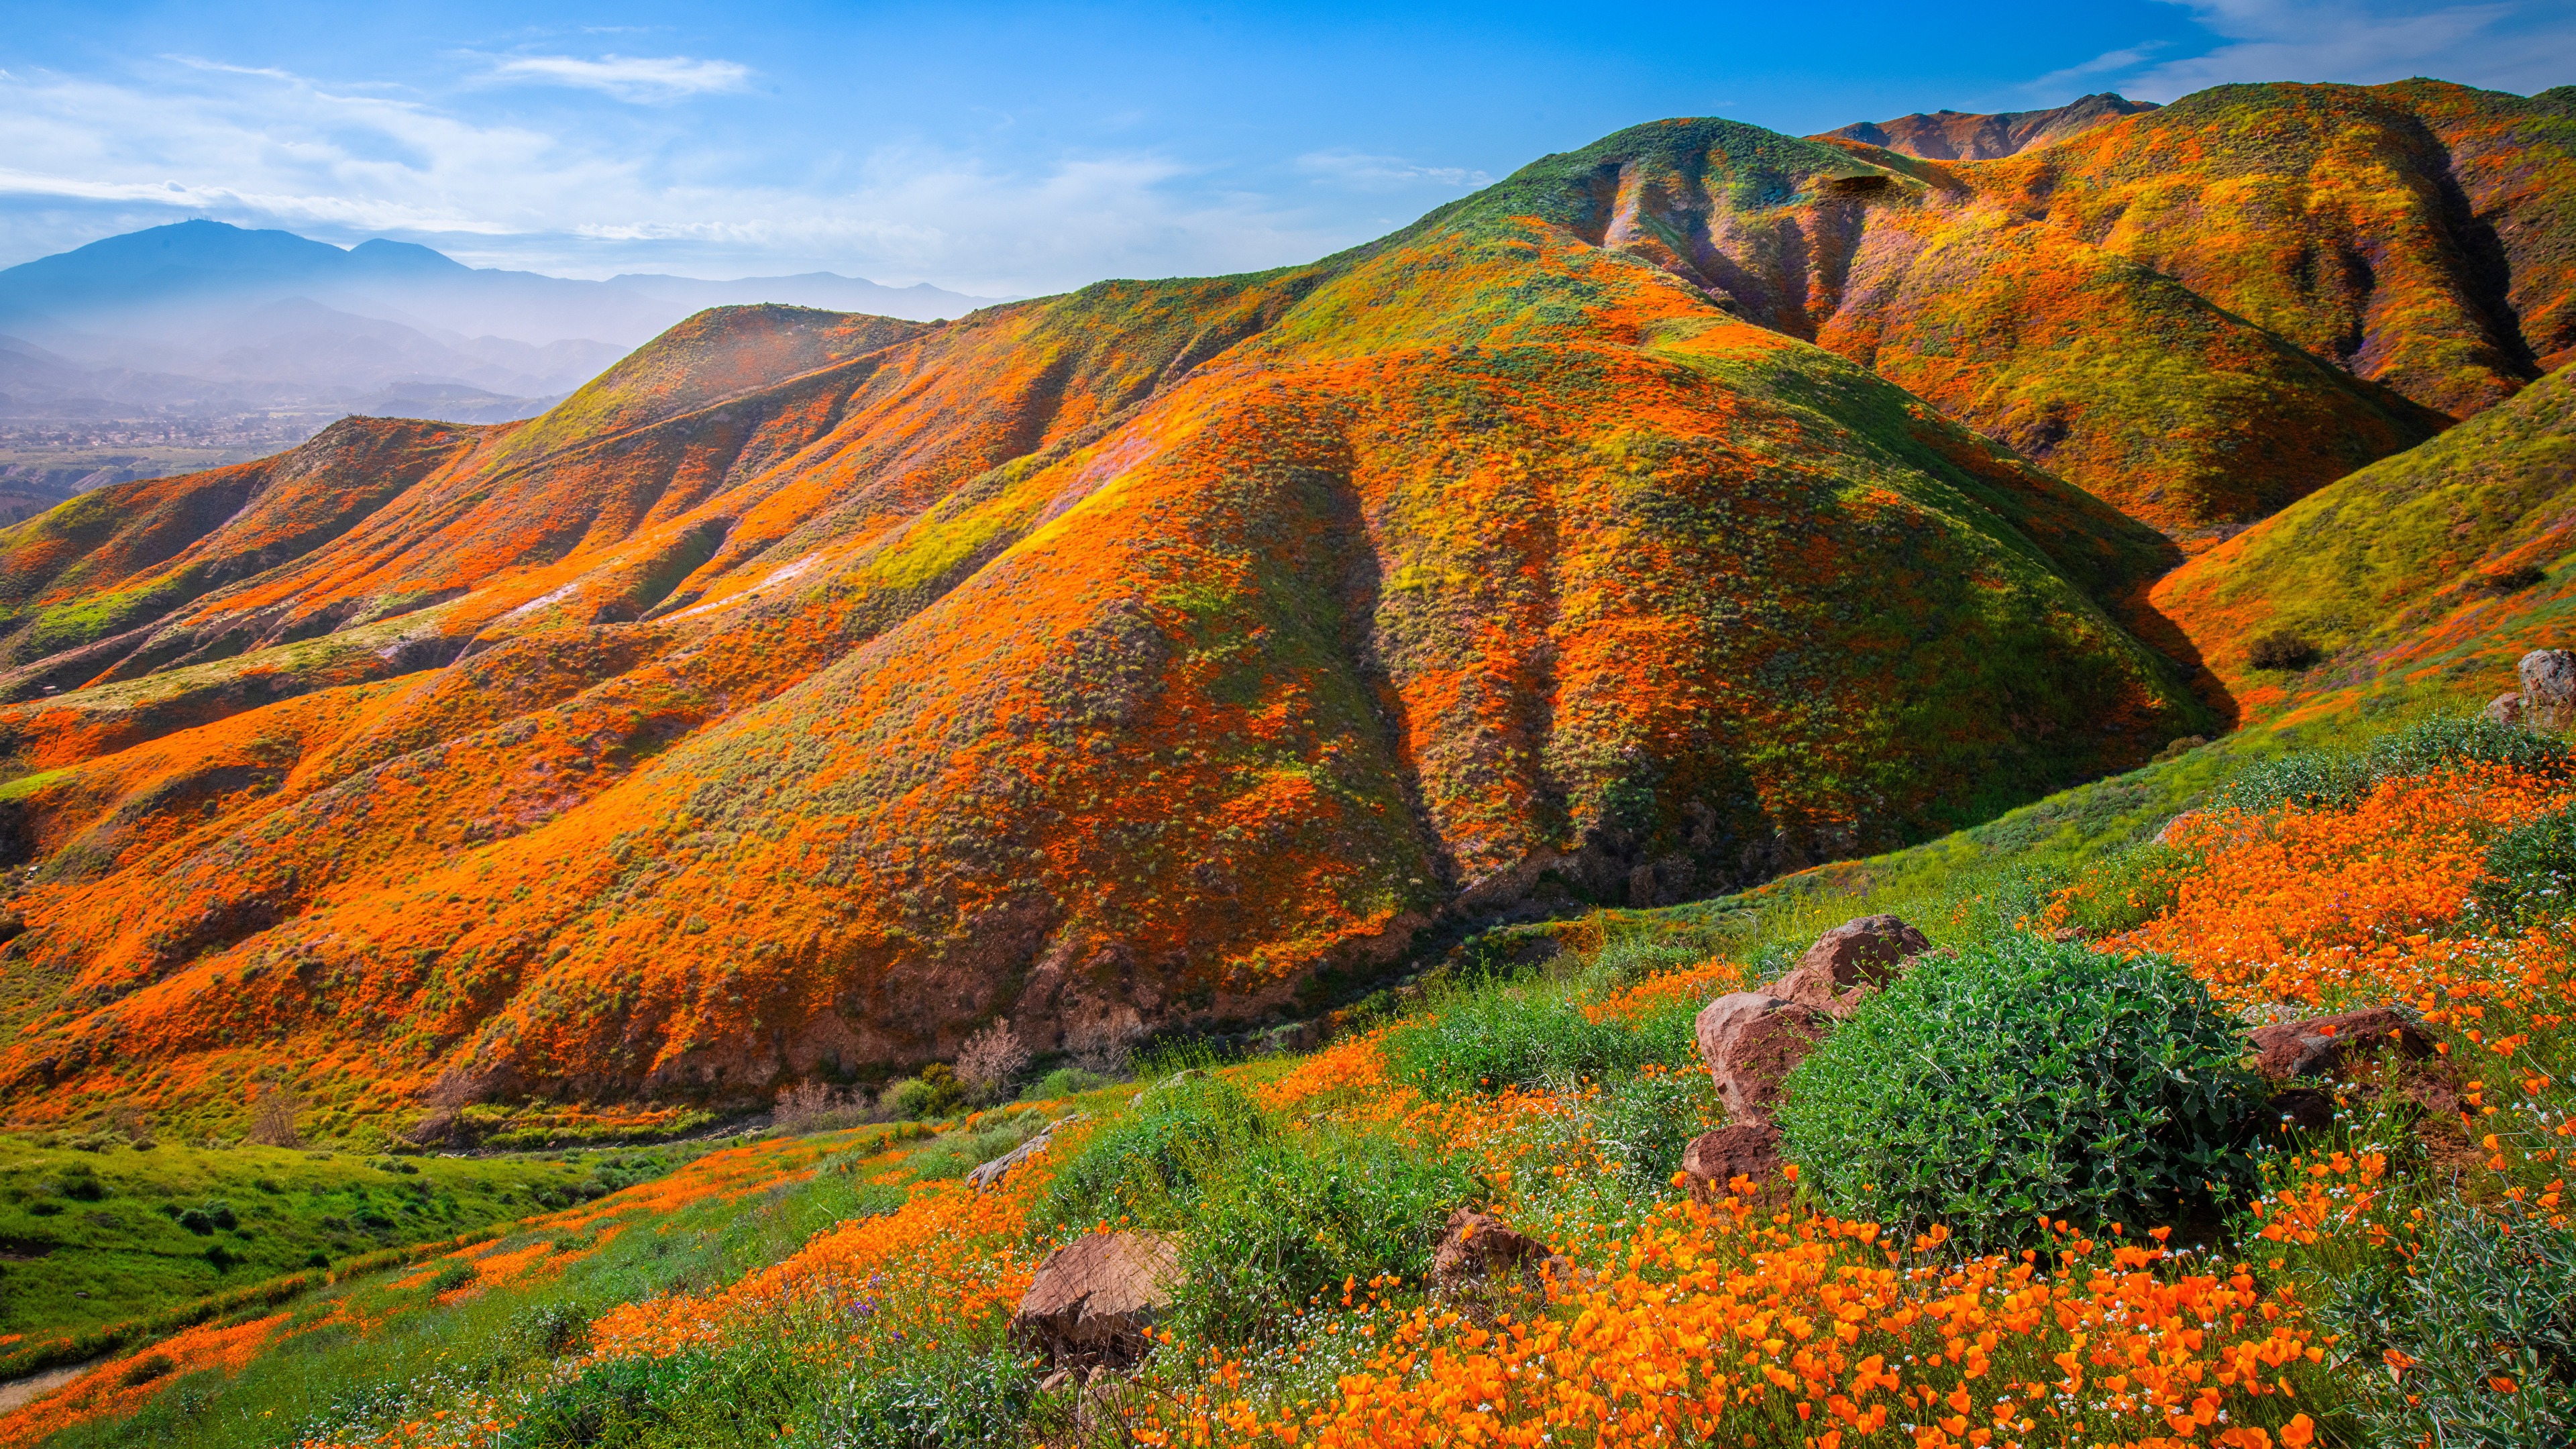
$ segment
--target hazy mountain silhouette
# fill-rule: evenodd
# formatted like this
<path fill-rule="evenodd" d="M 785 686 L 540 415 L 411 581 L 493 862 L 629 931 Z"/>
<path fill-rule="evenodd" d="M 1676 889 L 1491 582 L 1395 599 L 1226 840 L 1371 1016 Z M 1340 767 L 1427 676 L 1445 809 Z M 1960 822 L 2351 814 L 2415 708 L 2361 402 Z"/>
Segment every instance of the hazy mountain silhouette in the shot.
<path fill-rule="evenodd" d="M 985 301 L 926 286 L 895 288 L 829 273 L 718 281 L 639 273 L 602 282 L 465 266 L 428 247 L 379 239 L 346 249 L 287 233 L 197 220 L 126 234 L 0 271 L 0 333 L 10 337 L 0 416 L 88 418 L 138 410 L 182 414 L 267 407 L 327 407 L 396 388 L 435 398 L 443 388 L 520 401 L 500 416 L 531 416 L 652 336 L 704 306 L 767 300 L 919 319 L 959 316 Z M 470 421 L 496 416 L 479 403 Z"/>

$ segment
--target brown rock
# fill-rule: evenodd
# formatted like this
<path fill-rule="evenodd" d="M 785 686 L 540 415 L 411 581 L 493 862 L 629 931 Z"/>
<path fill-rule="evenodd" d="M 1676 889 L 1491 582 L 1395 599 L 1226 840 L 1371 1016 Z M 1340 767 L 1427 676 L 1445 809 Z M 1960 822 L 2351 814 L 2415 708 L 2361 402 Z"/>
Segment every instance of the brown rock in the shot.
<path fill-rule="evenodd" d="M 2520 724 L 2524 718 L 2521 694 L 2509 692 L 2497 697 L 2484 707 L 2483 714 L 2486 719 L 2502 724 L 2511 725 Z"/>
<path fill-rule="evenodd" d="M 1040 1265 L 1009 1327 L 1013 1342 L 1038 1354 L 1052 1366 L 1123 1371 L 1134 1368 L 1153 1350 L 1154 1342 L 1144 1332 L 1172 1302 L 1171 1288 L 1178 1276 L 1178 1245 L 1173 1239 L 1153 1232 L 1092 1232 L 1052 1251 Z"/>
<path fill-rule="evenodd" d="M 1738 1177 L 1752 1179 L 1758 1184 L 1775 1188 L 1785 1186 L 1779 1149 L 1781 1134 L 1777 1127 L 1767 1123 L 1754 1124 L 1740 1123 L 1697 1136 L 1685 1150 L 1681 1166 L 1691 1200 L 1708 1206 L 1735 1194 L 1730 1186 Z"/>
<path fill-rule="evenodd" d="M 2576 652 L 2556 649 L 2531 650 L 2517 664 L 2523 722 L 2540 729 L 2561 730 L 2576 722 Z"/>
<path fill-rule="evenodd" d="M 1731 1118 L 1738 1123 L 1766 1122 L 1788 1074 L 1809 1055 L 1831 1026 L 1830 1016 L 1814 1007 L 1761 992 L 1737 992 L 1710 1002 L 1695 1019 L 1699 1049 Z"/>
<path fill-rule="evenodd" d="M 2417 1027 L 2394 1011 L 2380 1008 L 2277 1024 L 2255 1030 L 2250 1037 L 2258 1056 L 2257 1070 L 2277 1080 L 2330 1075 L 2342 1069 L 2352 1058 L 2372 1054 L 2392 1046 L 2412 1060 L 2433 1054 L 2433 1044 Z"/>
<path fill-rule="evenodd" d="M 1516 1277 L 1565 1275 L 1571 1263 L 1539 1240 L 1518 1232 L 1494 1216 L 1462 1207 L 1453 1212 L 1435 1249 L 1431 1275 L 1434 1288 L 1444 1296 L 1474 1295 L 1488 1287 Z"/>
<path fill-rule="evenodd" d="M 1767 991 L 1839 1017 L 1847 1015 L 1867 994 L 1897 974 L 1904 960 L 1931 948 L 1924 934 L 1891 914 L 1858 918 L 1826 931 L 1803 955 L 1795 967 Z"/>

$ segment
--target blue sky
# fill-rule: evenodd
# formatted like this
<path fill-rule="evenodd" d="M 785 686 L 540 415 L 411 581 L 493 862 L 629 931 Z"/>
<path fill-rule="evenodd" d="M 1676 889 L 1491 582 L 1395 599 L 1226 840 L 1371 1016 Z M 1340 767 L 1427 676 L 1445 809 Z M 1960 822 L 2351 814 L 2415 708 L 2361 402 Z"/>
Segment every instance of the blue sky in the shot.
<path fill-rule="evenodd" d="M 2383 81 L 2421 73 L 2523 93 L 2576 81 L 2576 5 L 2550 0 L 2431 5 L 2381 0 L 1987 0 L 1983 4 L 1387 5 L 439 4 L 218 0 L 138 4 L 12 0 L 0 41 L 0 266 L 144 226 L 200 215 L 348 243 L 376 234 L 423 242 L 469 261 L 589 277 L 637 269 L 719 276 L 822 270 L 992 294 L 1048 292 L 1099 278 L 1225 272 L 1302 260 L 1378 234 L 1538 156 L 1665 115 L 1715 114 L 1798 133 L 1925 109 L 2030 109 L 2106 88 L 2159 101 L 2230 79 Z"/>

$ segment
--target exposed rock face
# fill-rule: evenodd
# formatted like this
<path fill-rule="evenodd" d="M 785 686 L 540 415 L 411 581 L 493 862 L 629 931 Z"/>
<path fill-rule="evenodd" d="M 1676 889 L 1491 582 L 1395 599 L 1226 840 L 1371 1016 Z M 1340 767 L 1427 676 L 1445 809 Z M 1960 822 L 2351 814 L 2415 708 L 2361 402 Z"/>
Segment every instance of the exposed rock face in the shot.
<path fill-rule="evenodd" d="M 1172 1287 L 1178 1279 L 1178 1246 L 1171 1238 L 1155 1233 L 1121 1231 L 1090 1233 L 1051 1252 L 1040 1265 L 1010 1325 L 1011 1340 L 1060 1368 L 1131 1370 L 1151 1352 L 1155 1344 L 1144 1332 L 1172 1302 Z"/>
<path fill-rule="evenodd" d="M 1750 1178 L 1766 1188 L 1781 1184 L 1780 1129 L 1768 1123 L 1739 1123 L 1698 1136 L 1686 1148 L 1680 1169 L 1687 1177 L 1686 1190 L 1693 1201 L 1707 1206 L 1734 1195 L 1729 1186 L 1737 1177 Z"/>
<path fill-rule="evenodd" d="M 1918 930 L 1891 914 L 1853 919 L 1824 933 L 1801 957 L 1797 965 L 1767 992 L 1840 1018 L 1848 1015 L 1868 993 L 1894 976 L 1904 960 L 1931 948 L 1928 939 Z"/>
<path fill-rule="evenodd" d="M 2528 652 L 2519 663 L 2521 713 L 2525 723 L 2540 729 L 2561 730 L 2576 722 L 2576 650 L 2545 649 Z"/>
<path fill-rule="evenodd" d="M 2382 1008 L 2313 1018 L 2260 1028 L 2250 1034 L 2258 1056 L 2257 1069 L 2267 1077 L 2282 1080 L 2333 1075 L 2353 1059 L 2393 1048 L 2411 1060 L 2431 1055 L 2434 1047 L 2424 1033 L 2396 1012 Z"/>
<path fill-rule="evenodd" d="M 1452 1213 L 1434 1252 L 1431 1278 L 1436 1291 L 1447 1297 L 1473 1296 L 1507 1279 L 1536 1275 L 1561 1277 L 1571 1271 L 1571 1262 L 1539 1240 L 1512 1229 L 1499 1218 L 1462 1207 Z"/>
<path fill-rule="evenodd" d="M 1701 1010 L 1695 1024 L 1699 1049 L 1732 1120 L 1738 1123 L 1765 1123 L 1788 1074 L 1803 1061 L 1830 1028 L 1832 1018 L 1816 1008 L 1762 992 L 1738 992 L 1717 999 Z"/>
<path fill-rule="evenodd" d="M 2523 723 L 2522 697 L 2517 693 L 2508 692 L 2497 697 L 2486 706 L 2482 712 L 2485 718 L 2502 724 L 2513 725 Z"/>

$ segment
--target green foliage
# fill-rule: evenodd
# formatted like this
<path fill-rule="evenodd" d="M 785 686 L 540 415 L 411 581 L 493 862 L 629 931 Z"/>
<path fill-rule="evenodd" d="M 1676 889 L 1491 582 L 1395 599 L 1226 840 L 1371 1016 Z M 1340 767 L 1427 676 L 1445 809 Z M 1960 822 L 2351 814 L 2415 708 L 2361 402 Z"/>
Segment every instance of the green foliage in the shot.
<path fill-rule="evenodd" d="M 1051 1071 L 1024 1095 L 1030 1100 L 1053 1100 L 1071 1097 L 1109 1084 L 1110 1079 L 1074 1066 L 1064 1066 Z"/>
<path fill-rule="evenodd" d="M 1649 1063 L 1683 1064 L 1695 1058 L 1685 1009 L 1678 1027 L 1669 1011 L 1643 1022 L 1593 1021 L 1583 1009 L 1592 992 L 1585 983 L 1525 977 L 1455 989 L 1433 1003 L 1429 1017 L 1391 1032 L 1383 1045 L 1391 1077 L 1434 1097 L 1446 1098 L 1516 1086 L 1532 1088 L 1634 1071 Z"/>
<path fill-rule="evenodd" d="M 2019 934 L 1917 959 L 1911 971 L 1863 1005 L 1791 1076 L 1781 1113 L 1785 1151 L 1826 1199 L 1848 1214 L 1915 1229 L 1939 1221 L 1970 1242 L 2001 1244 L 2030 1236 L 2041 1213 L 2086 1224 L 2166 1222 L 2208 1210 L 2248 1179 L 2244 1151 L 2262 1102 L 2229 1021 L 2188 973 L 2160 957 L 2114 958 L 2077 946 Z"/>
<path fill-rule="evenodd" d="M 616 1359 L 598 1363 L 540 1397 L 499 1442 L 508 1449 L 643 1449 L 650 1447 L 775 1443 L 780 1430 L 812 1394 L 817 1369 L 777 1340 L 757 1339 L 722 1353 L 687 1352 L 663 1358 Z"/>
<path fill-rule="evenodd" d="M 1027 1364 L 1012 1354 L 987 1351 L 971 1342 L 905 1346 L 906 1352 L 873 1356 L 826 1383 L 818 1401 L 807 1407 L 783 1441 L 787 1449 L 940 1449 L 945 1447 L 1024 1444 L 1037 1382 Z"/>
<path fill-rule="evenodd" d="M 1103 1222 L 1176 1232 L 1181 1240 L 1182 1278 L 1175 1313 L 1192 1331 L 1227 1342 L 1254 1337 L 1325 1286 L 1386 1273 L 1420 1279 L 1447 1211 L 1484 1194 L 1461 1164 L 1427 1157 L 1385 1132 L 1342 1124 L 1281 1123 L 1268 1118 L 1240 1088 L 1204 1075 L 1174 1078 L 1150 1090 L 1135 1115 L 1106 1127 L 1058 1175 L 1037 1218 L 1052 1233 L 1069 1236 Z"/>
<path fill-rule="evenodd" d="M 1620 1165 L 1622 1176 L 1633 1191 L 1651 1195 L 1671 1195 L 1671 1177 L 1679 1167 L 1684 1150 L 1695 1137 L 1722 1124 L 1723 1110 L 1708 1072 L 1694 1067 L 1650 1071 L 1607 1085 L 1590 1105 L 1595 1138 L 1603 1154 Z"/>
<path fill-rule="evenodd" d="M 1195 1195 L 1200 1174 L 1260 1140 L 1271 1126 L 1243 1090 L 1210 1076 L 1182 1074 L 1148 1089 L 1135 1112 L 1097 1131 L 1080 1154 L 1058 1172 L 1038 1216 L 1043 1223 L 1074 1231 Z"/>
<path fill-rule="evenodd" d="M 2565 917 L 2576 910 L 2576 809 L 2563 809 L 2502 834 L 2490 843 L 2483 861 L 2485 876 L 2472 885 L 2472 919 L 2497 932 L 2517 933 L 2535 925 Z"/>
<path fill-rule="evenodd" d="M 452 1260 L 442 1264 L 430 1277 L 425 1291 L 434 1296 L 469 1286 L 475 1282 L 478 1275 L 472 1264 L 459 1260 Z"/>
<path fill-rule="evenodd" d="M 2414 1255 L 2403 1261 L 2381 1259 L 2334 1279 L 2316 1312 L 2329 1328 L 2343 1336 L 2337 1351 L 2353 1368 L 2340 1379 L 2375 1444 L 2513 1445 L 2576 1444 L 2576 1230 L 2508 1203 L 2489 1211 L 2438 1199 L 2427 1205 L 2424 1235 Z M 2411 1363 L 2400 1376 L 2389 1373 L 2391 1351 Z"/>
<path fill-rule="evenodd" d="M 883 1099 L 885 1107 L 897 1116 L 910 1120 L 944 1117 L 952 1114 L 964 1104 L 965 1090 L 947 1063 L 933 1063 L 915 1077 L 903 1080 L 888 1088 Z"/>
<path fill-rule="evenodd" d="M 2073 887 L 2055 899 L 2059 922 L 2097 939 L 2138 928 L 2176 904 L 2182 880 L 2197 863 L 2193 854 L 2150 841 L 2109 850 L 2082 871 Z"/>
<path fill-rule="evenodd" d="M 1419 1281 L 1428 1273 L 1432 1248 L 1449 1210 L 1484 1195 L 1475 1179 L 1456 1163 L 1431 1157 L 1388 1135 L 1340 1125 L 1267 1132 L 1219 1160 L 1202 1164 L 1195 1174 L 1197 1192 L 1177 1222 L 1182 1235 L 1182 1285 L 1176 1292 L 1175 1314 L 1191 1333 L 1220 1342 L 1242 1342 L 1279 1327 L 1295 1307 L 1350 1278 L 1392 1274 Z"/>
<path fill-rule="evenodd" d="M 2257 762 L 2226 783 L 2216 794 L 2214 804 L 2256 814 L 2281 808 L 2332 809 L 2354 805 L 2383 780 L 2471 764 L 2506 765 L 2547 779 L 2564 780 L 2576 773 L 2576 755 L 2563 740 L 2477 716 L 2439 716 L 2383 736 L 2362 747 L 2297 751 Z"/>
<path fill-rule="evenodd" d="M 420 1286 L 393 1288 L 413 1271 L 406 1265 L 371 1276 L 347 1276 L 327 1290 L 309 1278 L 296 1318 L 313 1325 L 343 1307 L 370 1320 L 367 1332 L 337 1324 L 300 1331 L 238 1372 L 176 1376 L 133 1418 L 82 1424 L 55 1437 L 49 1449 L 104 1449 L 138 1442 L 179 1449 L 278 1449 L 308 1440 L 363 1441 L 509 1386 L 531 1383 L 540 1390 L 587 1341 L 589 1323 L 612 1306 L 678 1291 L 701 1292 L 780 1260 L 838 1221 L 888 1210 L 901 1200 L 902 1188 L 869 1183 L 860 1174 L 824 1173 L 748 1200 L 698 1203 L 657 1219 L 652 1231 L 621 1233 L 529 1288 L 487 1290 L 435 1308 L 422 1307 Z M 769 1443 L 787 1417 L 773 1417 L 783 1396 L 811 1402 L 822 1390 L 797 1364 L 761 1359 L 789 1340 L 782 1335 L 746 1344 L 725 1362 L 695 1366 L 684 1380 L 702 1393 L 738 1393 L 746 1407 L 739 1416 L 680 1404 L 670 1419 L 616 1408 L 631 1398 L 613 1385 L 594 1385 L 600 1423 L 619 1423 L 630 1444 Z M 562 1234 L 546 1228 L 502 1240 L 502 1250 Z M 490 1172 L 496 1159 L 457 1160 L 454 1165 Z M 439 1172 L 450 1160 L 424 1159 L 427 1172 Z M 635 1403 L 664 1404 L 649 1390 Z"/>

